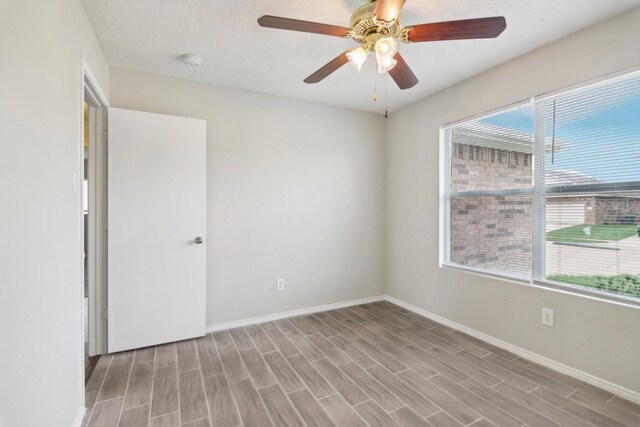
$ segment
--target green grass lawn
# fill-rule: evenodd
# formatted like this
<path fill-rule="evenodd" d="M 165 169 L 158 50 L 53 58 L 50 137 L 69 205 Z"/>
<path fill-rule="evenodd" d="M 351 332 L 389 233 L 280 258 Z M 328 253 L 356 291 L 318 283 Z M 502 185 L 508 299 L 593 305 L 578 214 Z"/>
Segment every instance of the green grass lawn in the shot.
<path fill-rule="evenodd" d="M 594 225 L 582 224 L 551 231 L 547 233 L 547 241 L 566 243 L 603 243 L 611 241 L 618 241 L 633 236 L 637 234 L 637 228 L 635 224 L 613 225 Z M 583 227 L 591 227 L 591 236 L 586 236 L 583 231 Z"/>
<path fill-rule="evenodd" d="M 610 292 L 628 296 L 640 297 L 640 275 L 623 274 L 615 276 L 578 276 L 558 275 L 548 276 L 547 279 L 553 281 L 586 287 Z"/>

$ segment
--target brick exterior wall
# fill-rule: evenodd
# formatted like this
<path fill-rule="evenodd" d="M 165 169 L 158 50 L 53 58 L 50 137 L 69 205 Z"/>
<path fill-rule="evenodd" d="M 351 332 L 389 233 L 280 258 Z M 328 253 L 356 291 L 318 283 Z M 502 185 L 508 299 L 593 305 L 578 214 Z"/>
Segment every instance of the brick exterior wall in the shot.
<path fill-rule="evenodd" d="M 623 217 L 633 217 L 633 219 L 629 218 L 632 223 L 640 223 L 640 200 L 636 199 L 628 199 L 620 197 L 611 198 L 610 197 L 599 197 L 595 197 L 594 220 L 593 224 L 614 224 L 623 222 L 626 218 Z"/>
<path fill-rule="evenodd" d="M 450 261 L 460 264 L 485 269 L 529 274 L 531 270 L 531 197 L 525 196 L 455 197 L 451 202 L 451 240 Z M 528 187 L 532 185 L 532 156 L 528 154 L 463 144 L 452 144 L 450 191 L 461 191 Z"/>
<path fill-rule="evenodd" d="M 452 144 L 451 173 L 451 191 L 458 191 L 531 187 L 533 178 L 532 167 L 532 155 L 510 151 L 463 144 Z"/>
<path fill-rule="evenodd" d="M 485 196 L 452 198 L 450 208 L 450 260 L 455 263 L 483 269 L 512 272 L 529 275 L 531 271 L 532 229 L 531 221 L 532 201 L 530 196 Z M 452 192 L 509 188 L 526 188 L 532 185 L 533 175 L 531 154 L 464 144 L 452 143 L 450 188 Z M 640 223 L 640 199 L 594 195 L 550 197 L 546 200 L 548 205 L 584 203 L 584 224 L 620 223 L 624 217 L 634 217 L 634 223 Z"/>
<path fill-rule="evenodd" d="M 531 196 L 488 196 L 486 197 L 458 198 L 451 201 L 451 247 L 450 258 L 452 262 L 479 268 L 520 273 L 527 276 L 531 271 Z"/>

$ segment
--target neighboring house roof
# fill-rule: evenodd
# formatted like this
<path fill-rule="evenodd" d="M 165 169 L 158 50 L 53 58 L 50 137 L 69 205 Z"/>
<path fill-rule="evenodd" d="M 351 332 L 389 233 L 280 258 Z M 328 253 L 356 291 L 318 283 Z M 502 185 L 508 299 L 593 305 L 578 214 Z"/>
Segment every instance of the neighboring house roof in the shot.
<path fill-rule="evenodd" d="M 599 184 L 606 182 L 576 171 L 570 170 L 547 170 L 545 173 L 545 184 L 551 186 L 557 186 L 570 187 L 574 185 Z M 567 193 L 558 193 L 550 194 L 546 197 L 554 198 L 575 197 L 619 198 L 626 199 L 640 199 L 640 191 L 629 191 L 598 193 L 587 193 L 571 194 L 569 188 Z"/>
<path fill-rule="evenodd" d="M 606 181 L 599 180 L 585 174 L 572 170 L 547 170 L 545 173 L 545 185 L 552 186 L 557 186 L 570 187 L 576 185 L 602 184 Z M 640 199 L 640 191 L 621 191 L 615 192 L 600 193 L 596 192 L 592 193 L 583 193 L 572 195 L 571 193 L 565 194 L 560 193 L 550 194 L 546 197 L 587 197 L 610 198 Z"/>
<path fill-rule="evenodd" d="M 569 186 L 574 185 L 595 184 L 604 183 L 602 181 L 577 171 L 571 170 L 545 170 L 545 184 L 553 186 Z"/>
<path fill-rule="evenodd" d="M 482 122 L 473 122 L 468 124 L 459 126 L 453 129 L 453 141 L 454 143 L 478 146 L 528 154 L 533 154 L 533 134 L 531 133 Z M 569 144 L 565 141 L 555 140 L 554 144 L 551 138 L 545 138 L 545 150 L 550 152 L 553 146 L 556 151 L 566 148 Z"/>

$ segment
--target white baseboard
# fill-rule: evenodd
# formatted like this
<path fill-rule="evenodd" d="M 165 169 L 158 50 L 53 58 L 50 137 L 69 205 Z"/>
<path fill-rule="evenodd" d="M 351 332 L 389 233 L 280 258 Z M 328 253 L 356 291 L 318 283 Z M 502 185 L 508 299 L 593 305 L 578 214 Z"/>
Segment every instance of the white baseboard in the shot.
<path fill-rule="evenodd" d="M 392 303 L 402 307 L 415 313 L 460 331 L 494 345 L 509 351 L 521 357 L 552 369 L 608 391 L 633 402 L 640 404 L 640 393 L 571 367 L 506 342 L 470 328 L 415 306 L 393 297 L 385 295 L 384 299 Z"/>
<path fill-rule="evenodd" d="M 81 427 L 82 425 L 83 419 L 86 412 L 86 408 L 84 405 L 80 406 L 73 421 L 72 426 L 73 427 Z"/>
<path fill-rule="evenodd" d="M 303 315 L 332 310 L 351 306 L 369 303 L 384 300 L 386 296 L 381 295 L 348 301 L 311 307 L 273 314 L 245 319 L 240 320 L 209 325 L 206 328 L 206 332 L 214 332 L 222 330 L 245 326 L 276 320 Z"/>

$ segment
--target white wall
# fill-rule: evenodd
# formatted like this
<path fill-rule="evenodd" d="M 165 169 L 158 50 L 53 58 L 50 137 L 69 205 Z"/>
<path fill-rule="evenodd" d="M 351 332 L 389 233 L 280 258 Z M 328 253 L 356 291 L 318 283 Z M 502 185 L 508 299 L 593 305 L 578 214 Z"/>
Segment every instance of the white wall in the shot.
<path fill-rule="evenodd" d="M 336 108 L 120 70 L 111 70 L 113 106 L 203 118 L 208 120 L 208 324 L 212 324 L 383 293 L 386 250 L 387 291 L 391 295 L 488 334 L 640 392 L 640 341 L 638 337 L 640 310 L 438 268 L 438 128 L 442 124 L 490 110 L 524 98 L 639 65 L 640 10 L 636 10 L 503 65 L 395 113 L 385 122 L 381 117 Z M 82 403 L 80 195 L 72 193 L 72 172 L 80 172 L 81 55 L 85 56 L 104 92 L 108 90 L 109 70 L 79 1 L 0 0 L 0 261 L 0 426 L 68 426 Z M 556 310 L 556 328 L 544 328 L 538 323 L 542 305 Z M 281 294 L 274 291 L 276 277 L 287 279 L 287 290 Z M 385 245 L 385 127 L 386 133 L 387 241 Z"/>
<path fill-rule="evenodd" d="M 102 89 L 108 91 L 108 67 L 79 0 L 40 1 L 34 0 L 6 1 L 0 1 L 0 331 L 0 426 L 70 426 L 83 402 L 83 364 L 81 302 L 83 289 L 80 275 L 81 261 L 81 214 L 80 193 L 72 193 L 72 172 L 80 172 L 82 67 L 81 56 L 85 56 Z"/>
<path fill-rule="evenodd" d="M 388 127 L 387 234 L 387 294 L 479 331 L 633 390 L 640 393 L 640 309 L 580 297 L 438 267 L 439 129 L 441 125 L 492 110 L 538 94 L 573 85 L 632 67 L 640 67 L 640 8 L 553 43 L 391 114 Z M 540 325 L 541 307 L 555 309 L 556 325 L 553 329 Z"/>
<path fill-rule="evenodd" d="M 384 282 L 384 120 L 379 116 L 311 103 L 117 69 L 111 69 L 111 106 L 116 107 L 207 119 L 208 218 L 207 229 L 207 325 L 383 294 Z M 276 278 L 286 279 L 286 291 L 275 293 Z"/>

